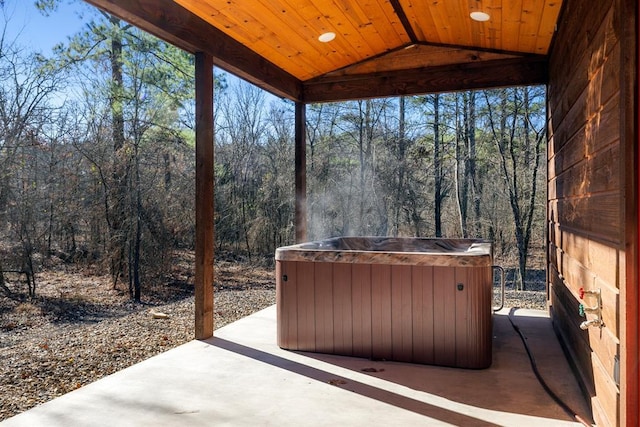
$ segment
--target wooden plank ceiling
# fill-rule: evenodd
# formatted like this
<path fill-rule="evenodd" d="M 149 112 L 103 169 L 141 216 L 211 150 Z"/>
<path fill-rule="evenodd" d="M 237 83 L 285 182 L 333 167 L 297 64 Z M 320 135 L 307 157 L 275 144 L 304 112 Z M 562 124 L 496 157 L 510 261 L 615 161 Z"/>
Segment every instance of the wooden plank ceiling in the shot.
<path fill-rule="evenodd" d="M 85 0 L 191 52 L 206 51 L 213 55 L 218 66 L 249 80 L 274 93 L 297 101 L 312 102 L 538 83 L 546 83 L 546 60 L 563 0 Z M 481 22 L 470 19 L 471 12 L 485 12 L 489 19 Z M 330 31 L 336 37 L 328 42 L 319 41 L 319 37 Z"/>

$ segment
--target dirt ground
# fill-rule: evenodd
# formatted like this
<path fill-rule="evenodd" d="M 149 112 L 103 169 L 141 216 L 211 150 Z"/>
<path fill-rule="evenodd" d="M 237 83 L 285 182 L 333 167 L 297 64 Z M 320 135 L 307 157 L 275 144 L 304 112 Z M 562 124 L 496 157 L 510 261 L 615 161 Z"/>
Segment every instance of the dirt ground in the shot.
<path fill-rule="evenodd" d="M 120 284 L 115 290 L 109 275 L 99 266 L 74 266 L 59 262 L 36 275 L 37 293 L 34 299 L 26 298 L 26 285 L 21 283 L 18 277 L 7 276 L 8 286 L 17 294 L 11 299 L 0 293 L 0 394 L 0 420 L 4 419 L 150 357 L 193 339 L 194 323 L 193 279 L 193 253 L 180 253 L 168 278 L 143 288 L 142 303 L 133 303 L 126 287 Z M 231 258 L 216 261 L 215 291 L 216 299 L 214 318 L 216 328 L 236 320 L 275 303 L 275 285 L 272 267 Z"/>

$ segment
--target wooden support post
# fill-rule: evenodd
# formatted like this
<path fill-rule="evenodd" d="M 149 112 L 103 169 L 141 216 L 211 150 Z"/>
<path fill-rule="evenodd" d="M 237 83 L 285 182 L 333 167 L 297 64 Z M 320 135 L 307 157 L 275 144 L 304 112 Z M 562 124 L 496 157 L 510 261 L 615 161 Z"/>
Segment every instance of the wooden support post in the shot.
<path fill-rule="evenodd" d="M 624 211 L 626 220 L 622 229 L 625 233 L 625 248 L 624 279 L 621 283 L 619 317 L 622 321 L 620 337 L 620 412 L 619 425 L 639 425 L 640 415 L 640 291 L 639 287 L 640 273 L 640 174 L 637 169 L 640 162 L 640 137 L 638 101 L 640 97 L 640 80 L 638 60 L 640 53 L 638 42 L 640 38 L 639 6 L 637 0 L 620 0 L 614 3 L 618 16 L 621 57 L 619 68 L 620 84 L 620 140 L 624 154 L 619 164 L 623 171 L 624 187 Z"/>
<path fill-rule="evenodd" d="M 306 104 L 299 102 L 295 104 L 295 199 L 295 238 L 297 244 L 307 240 L 307 210 L 306 187 Z"/>
<path fill-rule="evenodd" d="M 213 336 L 213 316 L 214 252 L 214 155 L 213 112 L 213 59 L 210 54 L 197 52 L 195 56 L 196 126 L 196 198 L 195 202 L 196 216 L 195 269 L 195 339 L 205 339 Z"/>

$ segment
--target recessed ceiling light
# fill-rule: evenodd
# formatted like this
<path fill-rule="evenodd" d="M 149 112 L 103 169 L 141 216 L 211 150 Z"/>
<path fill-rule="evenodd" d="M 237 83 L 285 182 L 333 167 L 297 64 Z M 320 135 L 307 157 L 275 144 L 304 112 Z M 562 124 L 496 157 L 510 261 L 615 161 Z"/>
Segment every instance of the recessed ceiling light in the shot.
<path fill-rule="evenodd" d="M 471 12 L 470 15 L 471 19 L 472 19 L 479 22 L 484 22 L 489 20 L 490 19 L 490 15 L 484 12 L 476 11 L 475 12 Z"/>
<path fill-rule="evenodd" d="M 318 39 L 321 43 L 322 42 L 326 43 L 331 41 L 335 39 L 336 35 L 334 32 L 328 32 L 321 34 L 318 38 Z"/>

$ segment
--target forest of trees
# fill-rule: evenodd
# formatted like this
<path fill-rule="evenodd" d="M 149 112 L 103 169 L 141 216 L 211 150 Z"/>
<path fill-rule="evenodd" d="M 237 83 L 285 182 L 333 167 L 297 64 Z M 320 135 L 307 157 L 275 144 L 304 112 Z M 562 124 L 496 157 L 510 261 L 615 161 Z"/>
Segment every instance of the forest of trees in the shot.
<path fill-rule="evenodd" d="M 176 250 L 192 250 L 194 243 L 194 58 L 120 20 L 85 6 L 86 29 L 55 49 L 50 58 L 26 48 L 19 37 L 11 39 L 3 30 L 0 44 L 0 268 L 17 264 L 41 263 L 52 255 L 70 263 L 99 263 L 111 274 L 113 285 L 128 289 L 137 301 L 146 282 L 166 274 Z M 307 175 L 309 239 L 343 235 L 376 235 L 442 237 L 480 237 L 494 240 L 496 255 L 513 263 L 523 277 L 531 251 L 543 251 L 545 204 L 545 87 L 525 87 L 504 89 L 307 105 Z M 252 257 L 272 256 L 276 247 L 294 243 L 294 105 L 224 73 L 217 73 L 215 90 L 215 207 L 216 247 Z M 55 18 L 57 1 L 36 1 L 42 12 Z"/>

